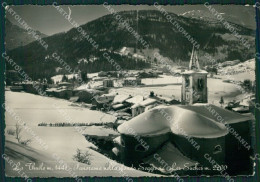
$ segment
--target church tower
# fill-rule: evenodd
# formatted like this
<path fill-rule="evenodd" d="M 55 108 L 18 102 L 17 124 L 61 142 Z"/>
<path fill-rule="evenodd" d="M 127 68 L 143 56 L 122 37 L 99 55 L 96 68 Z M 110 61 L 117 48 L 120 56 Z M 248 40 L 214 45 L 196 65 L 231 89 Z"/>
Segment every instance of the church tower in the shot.
<path fill-rule="evenodd" d="M 182 73 L 182 89 L 181 98 L 182 104 L 186 105 L 190 105 L 196 103 L 207 103 L 208 101 L 207 79 L 207 74 L 209 74 L 205 71 L 200 69 L 198 58 L 196 50 L 195 51 L 193 47 L 188 70 Z"/>

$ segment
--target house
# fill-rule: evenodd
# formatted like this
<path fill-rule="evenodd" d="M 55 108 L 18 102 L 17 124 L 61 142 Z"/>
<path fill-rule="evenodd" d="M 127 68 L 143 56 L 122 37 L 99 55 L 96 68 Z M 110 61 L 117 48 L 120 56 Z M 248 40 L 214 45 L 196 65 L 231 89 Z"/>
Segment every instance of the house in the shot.
<path fill-rule="evenodd" d="M 232 111 L 240 113 L 249 113 L 250 111 L 249 106 L 250 108 L 250 100 L 247 100 L 245 99 L 241 102 L 240 102 L 238 106 L 233 108 L 232 107 Z"/>
<path fill-rule="evenodd" d="M 173 97 L 169 98 L 171 97 L 164 97 L 160 95 L 161 96 L 153 96 L 152 98 L 156 99 L 157 101 L 162 103 L 165 104 L 172 105 L 176 104 L 180 104 L 182 103 L 178 100 L 177 100 Z"/>
<path fill-rule="evenodd" d="M 92 89 L 78 89 L 73 91 L 75 96 L 78 96 L 79 97 L 78 101 L 81 102 L 92 103 L 92 99 L 96 96 L 100 95 L 104 92 L 98 90 Z"/>
<path fill-rule="evenodd" d="M 13 85 L 13 84 L 21 81 L 21 80 L 20 76 L 18 72 L 14 70 L 7 70 L 6 73 L 6 85 Z"/>
<path fill-rule="evenodd" d="M 144 99 L 145 98 L 141 95 L 137 95 L 131 98 L 126 100 L 125 102 L 129 104 L 127 105 L 133 106 L 131 105 L 137 104 L 143 101 Z"/>
<path fill-rule="evenodd" d="M 92 101 L 92 105 L 94 105 L 98 107 L 99 108 L 103 108 L 105 104 L 106 106 L 107 104 L 112 102 L 117 94 L 113 93 L 108 93 L 110 94 L 103 94 L 99 96 L 95 96 L 93 100 Z"/>
<path fill-rule="evenodd" d="M 51 88 L 46 90 L 47 95 L 59 98 L 66 99 L 70 99 L 73 95 L 73 91 L 70 89 L 65 88 L 67 87 L 61 87 L 57 88 Z"/>
<path fill-rule="evenodd" d="M 169 166 L 175 165 L 182 167 L 189 160 L 191 165 L 198 163 L 204 166 L 211 166 L 209 162 L 203 155 L 207 153 L 213 156 L 215 161 L 219 164 L 234 166 L 235 162 L 237 166 L 241 166 L 249 161 L 250 152 L 246 148 L 242 147 L 240 143 L 232 134 L 228 132 L 227 126 L 233 127 L 236 132 L 250 145 L 250 126 L 251 118 L 224 109 L 213 105 L 205 104 L 197 105 L 184 105 L 164 106 L 156 107 L 120 125 L 117 129 L 121 135 L 114 141 L 115 145 L 113 150 L 115 155 L 126 165 L 138 165 L 142 162 L 153 166 L 162 173 L 166 173 L 160 163 L 155 163 L 152 157 L 156 154 L 161 154 Z M 226 123 L 219 122 L 215 116 L 207 109 L 212 108 L 222 116 Z"/>
<path fill-rule="evenodd" d="M 131 95 L 126 95 L 122 94 L 120 95 L 116 95 L 114 98 L 113 102 L 112 103 L 113 105 L 117 104 L 121 104 L 127 100 L 128 99 L 132 97 Z"/>
<path fill-rule="evenodd" d="M 108 76 L 107 72 L 101 71 L 98 73 L 98 77 L 107 77 Z"/>
<path fill-rule="evenodd" d="M 103 81 L 103 86 L 106 87 L 114 87 L 114 80 L 112 79 L 106 79 L 104 80 Z"/>
<path fill-rule="evenodd" d="M 25 92 L 36 94 L 39 94 L 40 90 L 42 92 L 46 90 L 47 89 L 47 85 L 45 84 L 43 84 L 39 82 L 33 81 L 35 82 L 24 82 L 20 85 L 22 85 Z"/>
<path fill-rule="evenodd" d="M 158 105 L 159 103 L 156 99 L 148 98 L 149 99 L 144 100 L 141 102 L 134 104 L 131 108 L 132 117 L 134 117 L 154 107 Z"/>
<path fill-rule="evenodd" d="M 14 92 L 19 92 L 24 90 L 23 86 L 19 85 L 14 85 L 10 87 L 10 90 Z"/>
<path fill-rule="evenodd" d="M 57 84 L 59 85 L 57 86 L 61 87 L 65 87 L 71 89 L 73 88 L 73 84 L 68 82 L 61 82 Z"/>
<path fill-rule="evenodd" d="M 131 77 L 124 79 L 123 85 L 126 86 L 134 86 L 141 85 L 141 79 L 136 77 Z"/>

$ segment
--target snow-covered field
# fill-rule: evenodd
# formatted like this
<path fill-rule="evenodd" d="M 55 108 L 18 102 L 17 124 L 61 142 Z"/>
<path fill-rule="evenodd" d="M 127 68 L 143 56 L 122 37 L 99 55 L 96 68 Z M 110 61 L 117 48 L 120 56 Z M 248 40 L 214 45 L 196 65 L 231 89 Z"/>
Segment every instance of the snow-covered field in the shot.
<path fill-rule="evenodd" d="M 180 77 L 175 77 L 168 75 L 160 75 L 160 77 L 158 78 L 148 78 L 142 79 L 142 83 L 146 85 L 161 84 L 171 84 L 180 83 L 178 84 L 182 83 L 182 79 L 181 75 Z"/>
<path fill-rule="evenodd" d="M 44 97 L 37 95 L 26 93 L 20 93 L 8 91 L 5 93 L 6 105 L 14 110 L 17 115 L 20 116 L 23 121 L 26 121 L 27 125 L 36 126 L 40 123 L 44 122 L 49 123 L 61 123 L 65 122 L 78 123 L 103 123 L 114 122 L 116 118 L 114 116 L 110 115 L 97 111 L 93 111 L 86 108 L 75 107 L 70 105 L 71 103 L 65 100 L 51 97 Z M 8 114 L 6 116 L 6 125 L 15 125 L 16 120 Z"/>
<path fill-rule="evenodd" d="M 251 59 L 242 63 L 236 64 L 237 65 L 223 67 L 222 69 L 218 70 L 219 75 L 216 76 L 225 80 L 227 79 L 237 81 L 243 81 L 246 79 L 250 79 L 248 80 L 254 81 L 255 79 L 255 59 Z M 227 74 L 229 75 L 226 75 Z"/>
<path fill-rule="evenodd" d="M 63 117 L 60 115 L 58 110 L 52 107 L 53 102 L 54 103 L 62 108 L 68 115 L 72 117 L 73 121 L 87 123 L 113 122 L 115 119 L 113 116 L 96 111 L 92 111 L 84 108 L 72 107 L 69 102 L 61 99 L 51 98 L 25 93 L 7 91 L 5 94 L 6 98 L 6 105 L 14 110 L 14 111 L 22 120 L 26 122 L 26 126 L 23 126 L 21 134 L 23 140 L 32 139 L 32 142 L 27 146 L 19 144 L 13 135 L 7 134 L 7 129 L 14 129 L 17 121 L 7 113 L 5 114 L 6 122 L 5 134 L 6 138 L 5 154 L 16 163 L 20 162 L 20 167 L 24 167 L 22 172 L 24 172 L 31 177 L 72 177 L 72 175 L 58 163 L 62 160 L 78 176 L 107 176 L 122 177 L 122 172 L 119 172 L 118 169 L 111 167 L 119 167 L 124 168 L 125 166 L 109 159 L 105 156 L 89 148 L 90 146 L 95 147 L 92 143 L 88 142 L 82 134 L 100 134 L 108 131 L 101 127 L 96 127 L 92 126 L 88 127 L 82 127 L 82 133 L 79 133 L 77 129 L 73 127 L 51 127 L 37 126 L 38 123 L 43 122 L 65 122 Z M 72 159 L 76 152 L 79 148 L 82 152 L 87 151 L 91 154 L 90 158 L 91 164 L 83 164 Z M 157 176 L 155 175 L 130 168 L 124 170 L 124 173 L 131 177 L 138 176 Z M 11 166 L 6 163 L 6 172 L 7 176 L 19 176 L 18 171 L 13 170 Z M 44 166 L 45 170 L 29 167 L 29 163 L 35 164 L 35 167 Z M 47 148 L 43 147 L 38 140 L 36 140 L 35 136 L 46 144 Z M 110 131 L 105 134 L 117 134 L 116 132 Z M 29 130 L 24 129 L 27 125 L 31 129 Z M 36 134 L 34 137 L 32 132 Z"/>

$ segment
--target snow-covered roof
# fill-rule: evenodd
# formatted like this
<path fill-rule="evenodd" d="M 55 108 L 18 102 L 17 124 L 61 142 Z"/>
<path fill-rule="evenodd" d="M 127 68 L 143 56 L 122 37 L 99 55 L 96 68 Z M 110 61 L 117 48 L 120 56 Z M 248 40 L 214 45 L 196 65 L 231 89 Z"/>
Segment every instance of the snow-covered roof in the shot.
<path fill-rule="evenodd" d="M 121 145 L 121 136 L 116 137 L 114 140 L 113 138 L 113 142 Z"/>
<path fill-rule="evenodd" d="M 133 97 L 125 101 L 129 103 L 135 104 L 139 103 L 143 101 L 144 97 L 140 95 L 137 95 Z"/>
<path fill-rule="evenodd" d="M 46 92 L 50 92 L 57 91 L 57 88 L 50 88 L 46 90 Z"/>
<path fill-rule="evenodd" d="M 155 99 L 149 98 L 139 103 L 139 105 L 144 106 L 146 106 L 154 103 L 157 102 Z"/>
<path fill-rule="evenodd" d="M 135 108 L 140 107 L 138 106 L 143 106 L 144 107 L 157 102 L 155 99 L 148 98 L 148 99 L 142 101 L 138 103 L 136 103 L 132 106 L 130 107 L 134 109 Z"/>
<path fill-rule="evenodd" d="M 244 99 L 241 103 L 240 101 L 240 105 L 242 106 L 246 106 L 249 107 L 249 100 Z"/>
<path fill-rule="evenodd" d="M 128 99 L 129 98 L 131 97 L 128 95 L 116 95 L 113 101 L 113 104 L 116 104 L 121 103 Z"/>
<path fill-rule="evenodd" d="M 106 94 L 103 94 L 99 97 L 107 97 L 116 96 L 116 93 L 110 93 Z"/>
<path fill-rule="evenodd" d="M 186 167 L 190 167 L 194 166 L 197 162 L 190 159 L 184 156 L 172 143 L 168 142 L 160 149 L 156 152 L 160 158 L 160 160 L 153 155 L 151 155 L 144 159 L 144 162 L 151 165 L 152 166 L 156 169 L 160 171 L 165 174 L 170 173 L 179 169 L 183 169 L 186 165 Z M 166 168 L 164 164 L 160 162 L 163 160 L 163 161 L 167 161 L 168 166 L 175 166 L 172 168 Z"/>
<path fill-rule="evenodd" d="M 218 121 L 217 118 L 216 113 L 223 119 L 223 123 L 231 124 L 240 122 L 247 121 L 251 120 L 251 117 L 239 114 L 217 106 L 210 104 L 196 104 L 192 106 L 186 105 L 188 106 L 180 106 L 180 107 L 196 112 L 209 118 Z M 211 113 L 214 109 L 215 113 L 214 114 Z"/>
<path fill-rule="evenodd" d="M 247 108 L 245 108 L 242 106 L 234 108 L 231 109 L 236 112 L 249 111 L 249 109 Z"/>
<path fill-rule="evenodd" d="M 67 82 L 61 82 L 57 85 L 71 85 L 71 83 Z"/>
<path fill-rule="evenodd" d="M 204 70 L 187 70 L 184 72 L 181 73 L 184 74 L 192 74 L 197 73 L 204 74 L 208 74 L 208 72 Z"/>
<path fill-rule="evenodd" d="M 172 132 L 177 135 L 181 135 L 202 138 L 212 138 L 224 136 L 229 132 L 223 123 L 217 122 L 217 117 L 210 112 L 205 106 L 185 106 L 176 105 L 172 106 L 155 108 L 141 114 L 127 122 L 122 124 L 118 127 L 118 131 L 123 134 L 130 135 L 134 134 L 130 132 L 129 128 L 135 132 L 135 134 L 145 136 L 150 136 L 168 132 Z M 250 118 L 218 107 L 213 105 L 209 105 L 225 119 L 229 123 L 234 123 L 239 122 L 246 121 L 250 120 Z"/>
<path fill-rule="evenodd" d="M 125 106 L 123 105 L 125 104 L 117 104 L 112 106 L 113 109 L 117 109 Z"/>

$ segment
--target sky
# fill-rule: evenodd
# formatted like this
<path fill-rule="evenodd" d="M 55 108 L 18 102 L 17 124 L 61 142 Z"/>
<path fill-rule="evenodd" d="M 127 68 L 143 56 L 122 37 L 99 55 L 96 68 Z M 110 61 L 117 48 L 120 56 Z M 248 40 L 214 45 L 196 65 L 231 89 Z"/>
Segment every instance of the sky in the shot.
<path fill-rule="evenodd" d="M 52 35 L 61 32 L 67 31 L 73 27 L 52 5 L 47 6 L 27 5 L 18 5 L 16 6 L 11 6 L 18 15 L 22 17 L 31 27 L 47 35 Z M 101 5 L 83 5 L 69 6 L 65 5 L 61 7 L 65 10 L 63 11 L 69 12 L 69 7 L 71 10 L 71 18 L 81 25 L 111 13 Z M 216 9 L 220 12 L 228 14 L 229 12 L 230 16 L 238 17 L 239 21 L 244 19 L 245 24 L 254 24 L 254 11 L 253 7 L 244 6 L 240 5 L 215 5 Z M 172 6 L 168 5 L 163 7 L 168 11 L 178 14 L 184 13 L 188 11 L 201 9 L 208 11 L 208 9 L 202 5 L 182 5 Z M 141 5 L 136 6 L 132 5 L 115 5 L 111 7 L 113 7 L 117 12 L 131 10 L 156 10 L 155 6 Z M 6 16 L 13 24 L 20 25 L 8 12 Z"/>

